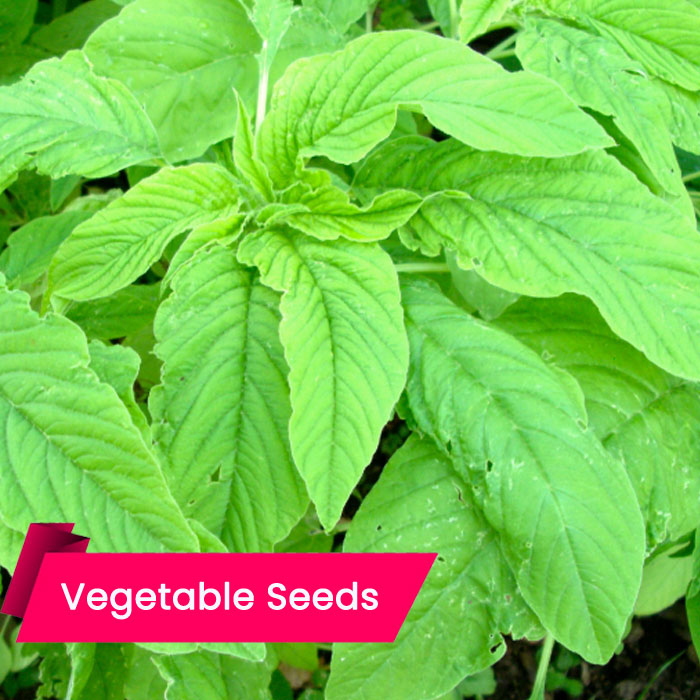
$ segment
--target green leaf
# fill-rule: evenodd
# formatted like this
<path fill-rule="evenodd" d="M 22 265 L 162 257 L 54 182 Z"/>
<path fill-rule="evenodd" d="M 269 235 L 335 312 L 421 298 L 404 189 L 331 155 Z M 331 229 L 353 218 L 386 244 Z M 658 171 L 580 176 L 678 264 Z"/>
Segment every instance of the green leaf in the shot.
<path fill-rule="evenodd" d="M 37 8 L 37 0 L 11 0 L 13 2 L 3 3 L 0 9 L 0 44 L 11 43 L 20 45 L 29 32 L 33 24 L 34 15 Z"/>
<path fill-rule="evenodd" d="M 271 645 L 280 661 L 295 668 L 306 670 L 310 672 L 315 671 L 319 666 L 319 662 L 316 645 L 309 643 L 279 643 Z"/>
<path fill-rule="evenodd" d="M 233 143 L 233 158 L 235 166 L 242 179 L 252 185 L 265 201 L 273 201 L 272 185 L 266 168 L 257 156 L 253 133 L 252 132 L 250 119 L 244 104 L 239 98 L 235 133 Z"/>
<path fill-rule="evenodd" d="M 663 100 L 654 84 L 645 77 L 642 66 L 630 58 L 613 41 L 587 33 L 552 20 L 535 20 L 528 22 L 526 31 L 518 35 L 517 54 L 525 68 L 550 78 L 560 84 L 564 90 L 576 103 L 613 117 L 617 125 L 636 147 L 658 182 L 670 193 L 678 192 L 680 177 L 680 169 L 676 160 L 666 119 L 661 107 Z"/>
<path fill-rule="evenodd" d="M 700 8 L 688 0 L 674 0 L 671 4 L 666 0 L 647 0 L 643 3 L 633 0 L 543 0 L 547 8 L 585 24 L 589 25 L 601 34 L 617 41 L 631 57 L 639 61 L 653 74 L 690 90 L 700 90 L 700 43 L 696 40 L 700 30 Z"/>
<path fill-rule="evenodd" d="M 343 240 L 320 242 L 304 235 L 282 230 L 256 232 L 242 240 L 238 254 L 240 262 L 257 265 L 265 284 L 282 292 L 280 335 L 290 369 L 289 378 L 292 412 L 289 429 L 294 461 L 316 506 L 322 524 L 328 530 L 336 524 L 346 501 L 376 449 L 381 430 L 390 417 L 404 384 L 407 360 L 407 346 L 401 311 L 397 278 L 390 257 L 376 244 L 361 244 Z"/>
<path fill-rule="evenodd" d="M 23 45 L 6 45 L 2 47 L 0 66 L 0 85 L 8 85 L 15 82 L 19 79 L 30 69 L 32 65 L 44 59 L 52 57 L 47 52 L 34 46 L 21 44 Z"/>
<path fill-rule="evenodd" d="M 686 596 L 686 610 L 691 637 L 696 651 L 700 648 L 700 549 L 697 545 L 699 537 L 698 531 L 695 532 L 695 546 L 693 554 L 693 567 L 692 578 Z"/>
<path fill-rule="evenodd" d="M 455 254 L 451 251 L 446 251 L 446 259 L 450 272 L 453 284 L 458 293 L 470 306 L 478 311 L 481 318 L 488 321 L 498 317 L 519 298 L 517 295 L 489 284 L 473 270 L 462 269 L 457 262 Z"/>
<path fill-rule="evenodd" d="M 693 556 L 673 556 L 686 545 L 682 544 L 661 552 L 648 560 L 644 567 L 641 588 L 635 606 L 635 615 L 652 615 L 664 610 L 685 595 L 688 585 L 691 580 L 693 569 Z"/>
<path fill-rule="evenodd" d="M 248 661 L 263 661 L 266 657 L 266 646 L 262 643 L 238 643 L 234 642 L 220 643 L 189 643 L 138 643 L 139 647 L 160 655 L 171 656 L 178 656 L 191 654 L 196 651 L 209 652 L 219 655 L 231 656 Z"/>
<path fill-rule="evenodd" d="M 88 346 L 82 333 L 73 323 L 51 313 L 41 318 L 29 308 L 27 296 L 21 292 L 8 292 L 4 287 L 0 291 L 0 419 L 5 427 L 5 438 L 0 445 L 0 507 L 5 522 L 12 528 L 24 532 L 30 522 L 75 522 L 77 531 L 89 534 L 94 551 L 195 551 L 197 543 L 168 490 L 158 464 L 113 388 L 100 382 L 88 366 Z"/>
<path fill-rule="evenodd" d="M 0 521 L 0 565 L 12 574 L 16 565 L 24 540 L 26 533 L 10 528 L 4 521 Z"/>
<path fill-rule="evenodd" d="M 231 657 L 204 651 L 200 651 L 191 654 L 174 656 L 163 656 L 154 658 L 154 662 L 167 684 L 165 696 L 166 700 L 257 700 L 270 700 L 269 687 L 271 669 L 264 663 L 252 663 Z"/>
<path fill-rule="evenodd" d="M 462 0 L 460 8 L 459 35 L 460 41 L 466 43 L 486 32 L 493 23 L 501 19 L 511 4 L 510 0 Z"/>
<path fill-rule="evenodd" d="M 7 247 L 0 256 L 0 269 L 6 276 L 8 285 L 12 287 L 26 286 L 33 283 L 48 270 L 52 258 L 62 242 L 68 237 L 75 227 L 89 218 L 92 213 L 79 211 L 67 211 L 55 215 L 36 218 L 13 232 L 8 238 Z"/>
<path fill-rule="evenodd" d="M 586 416 L 569 383 L 517 339 L 475 319 L 448 301 L 431 282 L 414 280 L 401 286 L 411 353 L 407 392 L 408 404 L 420 431 L 432 435 L 443 449 L 453 455 L 457 469 L 469 483 L 490 524 L 499 532 L 505 554 L 527 602 L 556 639 L 594 664 L 607 662 L 620 642 L 639 588 L 645 545 L 643 524 L 634 492 L 621 464 L 609 456 L 586 425 Z"/>
<path fill-rule="evenodd" d="M 333 535 L 325 533 L 312 506 L 306 514 L 292 529 L 285 539 L 275 545 L 275 552 L 310 552 L 327 553 L 331 551 L 333 546 Z"/>
<path fill-rule="evenodd" d="M 656 80 L 655 84 L 663 97 L 662 106 L 665 112 L 665 118 L 675 143 L 682 148 L 691 152 L 700 151 L 700 93 L 687 91 L 661 80 Z"/>
<path fill-rule="evenodd" d="M 429 199 L 410 223 L 408 242 L 435 256 L 442 245 L 455 250 L 461 265 L 473 268 L 490 283 L 512 292 L 534 296 L 556 296 L 570 290 L 591 297 L 614 332 L 645 353 L 649 359 L 670 372 L 691 379 L 700 378 L 700 345 L 696 342 L 700 327 L 700 239 L 694 227 L 670 205 L 654 196 L 613 158 L 601 152 L 560 159 L 521 159 L 493 153 L 478 153 L 452 140 L 437 143 L 412 136 L 390 142 L 366 160 L 354 187 L 370 197 L 377 187 L 411 189 L 425 197 L 442 193 Z"/>
<path fill-rule="evenodd" d="M 110 296 L 92 301 L 74 303 L 68 308 L 65 315 L 80 326 L 89 338 L 105 340 L 116 339 L 135 334 L 152 323 L 160 300 L 160 285 L 131 285 Z"/>
<path fill-rule="evenodd" d="M 254 26 L 263 41 L 258 60 L 263 74 L 268 74 L 283 39 L 290 25 L 292 16 L 296 11 L 293 0 L 253 0 L 253 9 L 250 15 Z"/>
<path fill-rule="evenodd" d="M 307 508 L 308 498 L 292 461 L 287 428 L 291 411 L 286 381 L 287 369 L 278 335 L 279 317 L 279 295 L 260 284 L 252 272 L 241 267 L 230 249 L 214 246 L 198 253 L 171 278 L 172 294 L 160 307 L 155 322 L 156 354 L 163 361 L 162 384 L 150 393 L 150 408 L 154 424 L 154 439 L 163 455 L 166 474 L 176 498 L 186 513 L 198 518 L 233 551 L 266 551 L 286 536 Z"/>
<path fill-rule="evenodd" d="M 166 684 L 152 660 L 151 654 L 135 645 L 131 645 L 124 688 L 125 697 L 129 700 L 162 700 L 165 694 Z"/>
<path fill-rule="evenodd" d="M 68 656 L 70 660 L 70 674 L 66 691 L 65 700 L 124 700 L 124 674 L 126 670 L 126 664 L 122 648 L 120 644 L 71 643 L 66 645 Z"/>
<path fill-rule="evenodd" d="M 373 241 L 385 239 L 396 229 L 406 223 L 419 208 L 422 202 L 421 197 L 410 191 L 394 190 L 377 195 L 366 207 L 361 208 L 351 202 L 348 194 L 330 183 L 330 176 L 325 172 L 319 171 L 319 185 L 315 187 L 293 187 L 284 197 L 288 200 L 285 204 L 274 203 L 263 209 L 256 217 L 259 223 L 269 226 L 287 224 L 309 235 L 322 240 L 331 240 L 341 237 L 358 241 Z"/>
<path fill-rule="evenodd" d="M 36 64 L 19 83 L 0 88 L 0 163 L 0 184 L 22 168 L 36 167 L 38 171 L 57 178 L 70 173 L 99 178 L 159 154 L 159 145 L 151 123 L 131 93 L 121 83 L 96 76 L 81 52 L 70 52 L 60 59 L 50 59 Z"/>
<path fill-rule="evenodd" d="M 318 9 L 305 5 L 296 8 L 288 28 L 282 40 L 270 70 L 270 85 L 274 85 L 290 64 L 300 58 L 337 50 L 345 46 L 345 39 L 342 34 Z M 353 2 L 355 0 L 344 0 L 344 3 L 333 3 L 340 8 Z"/>
<path fill-rule="evenodd" d="M 91 0 L 79 5 L 71 11 L 61 15 L 48 24 L 40 27 L 31 37 L 31 43 L 55 55 L 60 55 L 72 49 L 80 49 L 87 39 L 97 27 L 117 14 L 121 9 L 119 5 L 111 0 Z"/>
<path fill-rule="evenodd" d="M 652 548 L 667 540 L 676 540 L 700 524 L 700 439 L 694 426 L 700 421 L 700 387 L 696 384 L 673 377 L 651 363 L 639 352 L 611 332 L 592 303 L 580 297 L 566 295 L 555 299 L 523 299 L 498 319 L 497 325 L 515 336 L 545 358 L 573 375 L 583 389 L 591 427 L 608 451 L 623 463 L 635 489 L 647 526 L 648 547 Z"/>
<path fill-rule="evenodd" d="M 135 0 L 123 9 L 119 15 L 98 28 L 85 44 L 85 51 L 98 73 L 122 81 L 140 100 L 157 129 L 164 155 L 173 162 L 200 156 L 209 145 L 232 135 L 236 117 L 236 102 L 233 87 L 246 99 L 253 99 L 257 83 L 256 56 L 261 43 L 242 5 L 235 0 Z"/>
<path fill-rule="evenodd" d="M 146 444 L 151 445 L 151 432 L 146 417 L 135 401 L 134 386 L 140 368 L 140 359 L 136 351 L 128 347 L 120 345 L 107 345 L 94 339 L 88 345 L 90 356 L 90 367 L 102 383 L 112 386 L 128 411 L 133 423 L 139 430 Z"/>
<path fill-rule="evenodd" d="M 182 232 L 204 223 L 223 222 L 238 210 L 238 182 L 223 168 L 214 164 L 197 163 L 177 168 L 164 168 L 140 182 L 94 217 L 77 228 L 58 250 L 49 271 L 49 291 L 62 297 L 80 301 L 108 296 L 134 281 L 159 259 L 169 241 Z"/>
<path fill-rule="evenodd" d="M 523 72 L 511 74 L 495 63 L 459 43 L 426 32 L 396 31 L 366 35 L 350 43 L 341 51 L 295 62 L 276 85 L 270 111 L 263 124 L 259 140 L 260 154 L 277 186 L 286 184 L 294 173 L 300 157 L 324 155 L 338 162 L 349 163 L 358 160 L 393 131 L 398 106 L 418 107 L 436 127 L 476 147 L 528 155 L 560 156 L 611 145 L 610 139 L 592 119 L 578 110 L 551 81 Z"/>
<path fill-rule="evenodd" d="M 326 696 L 328 700 L 380 700 L 384 698 L 433 698 L 452 689 L 468 674 L 477 672 L 494 663 L 505 654 L 505 642 L 501 634 L 512 633 L 514 637 L 544 635 L 536 620 L 519 595 L 516 584 L 499 548 L 498 538 L 486 522 L 465 484 L 454 471 L 449 460 L 430 442 L 413 436 L 394 455 L 355 516 L 345 539 L 344 551 L 375 552 L 391 551 L 414 552 L 437 552 L 438 556 L 394 642 L 390 644 L 335 644 Z"/>
<path fill-rule="evenodd" d="M 340 33 L 344 33 L 349 27 L 352 24 L 358 20 L 370 9 L 375 5 L 376 0 L 344 0 L 341 3 L 336 0 L 302 0 L 304 6 L 317 9 Z"/>

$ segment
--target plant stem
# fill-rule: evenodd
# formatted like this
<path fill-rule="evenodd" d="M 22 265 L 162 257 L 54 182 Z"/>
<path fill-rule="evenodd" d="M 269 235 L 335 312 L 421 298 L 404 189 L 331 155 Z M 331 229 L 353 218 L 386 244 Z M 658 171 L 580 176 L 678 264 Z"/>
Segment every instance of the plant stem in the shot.
<path fill-rule="evenodd" d="M 456 39 L 458 35 L 459 17 L 459 12 L 457 4 L 457 0 L 449 0 L 450 16 L 450 28 L 451 38 Z"/>
<path fill-rule="evenodd" d="M 539 662 L 536 676 L 532 692 L 530 696 L 529 700 L 544 700 L 544 696 L 546 679 L 554 643 L 554 637 L 549 633 L 545 638 Z"/>
<path fill-rule="evenodd" d="M 435 21 L 431 21 L 423 24 L 417 27 L 417 29 L 424 31 L 431 31 L 439 27 L 439 22 Z"/>
<path fill-rule="evenodd" d="M 402 273 L 450 273 L 450 269 L 446 263 L 404 263 L 395 265 L 397 272 Z"/>
<path fill-rule="evenodd" d="M 257 134 L 264 118 L 266 109 L 268 83 L 269 79 L 269 67 L 267 64 L 267 40 L 263 40 L 262 49 L 260 60 L 260 73 L 256 113 L 256 119 L 255 132 Z"/>
<path fill-rule="evenodd" d="M 696 171 L 688 174 L 682 177 L 682 182 L 687 182 L 691 181 L 700 177 L 700 171 Z"/>
<path fill-rule="evenodd" d="M 486 56 L 495 60 L 497 58 L 502 57 L 503 54 L 510 51 L 512 46 L 515 42 L 517 35 L 514 33 L 486 52 Z"/>
<path fill-rule="evenodd" d="M 367 9 L 365 16 L 365 33 L 372 33 L 373 27 L 374 11 L 374 7 L 372 6 Z"/>

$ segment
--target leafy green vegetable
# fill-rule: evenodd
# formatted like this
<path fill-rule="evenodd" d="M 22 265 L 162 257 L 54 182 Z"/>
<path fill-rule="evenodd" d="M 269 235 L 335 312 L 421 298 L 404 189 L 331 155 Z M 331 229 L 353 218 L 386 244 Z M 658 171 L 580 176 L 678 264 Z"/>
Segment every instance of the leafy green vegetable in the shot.
<path fill-rule="evenodd" d="M 355 186 L 373 193 L 380 184 L 412 190 L 426 197 L 425 204 L 410 223 L 409 243 L 434 256 L 444 246 L 455 251 L 461 267 L 472 267 L 489 282 L 515 293 L 552 297 L 571 290 L 591 297 L 613 330 L 666 370 L 691 379 L 700 379 L 700 348 L 695 340 L 700 328 L 700 240 L 694 227 L 670 206 L 653 195 L 613 158 L 599 151 L 561 159 L 520 159 L 510 156 L 472 150 L 452 139 L 438 143 L 418 137 L 406 137 L 389 142 L 370 157 L 358 175 Z M 629 230 L 636 232 L 630 241 Z"/>
<path fill-rule="evenodd" d="M 329 529 L 338 521 L 344 504 L 374 452 L 382 427 L 390 417 L 404 383 L 407 361 L 407 346 L 399 300 L 398 281 L 389 256 L 376 245 L 337 241 L 323 243 L 293 232 L 273 230 L 247 237 L 238 249 L 240 261 L 258 266 L 264 283 L 282 292 L 280 336 L 290 370 L 288 378 L 292 411 L 289 427 L 292 454 L 324 526 Z"/>
<path fill-rule="evenodd" d="M 506 653 L 507 639 L 545 640 L 533 698 L 549 683 L 580 691 L 557 660 L 564 654 L 600 665 L 621 647 L 633 614 L 652 614 L 685 593 L 691 636 L 700 648 L 700 431 L 700 0 L 112 0 L 17 0 L 0 7 L 0 566 L 12 573 L 30 521 L 71 521 L 97 551 L 330 552 L 435 551 L 438 557 L 393 644 L 164 643 L 36 645 L 19 653 L 9 633 L 0 634 L 0 678 L 8 696 L 34 684 L 37 696 L 61 700 L 290 700 L 295 693 L 303 700 L 447 700 L 493 692 L 492 665 Z"/>
<path fill-rule="evenodd" d="M 408 405 L 419 429 L 431 435 L 455 461 L 455 468 L 473 488 L 476 500 L 492 527 L 500 534 L 504 550 L 524 597 L 547 628 L 570 649 L 601 664 L 613 655 L 638 592 L 644 552 L 644 533 L 635 495 L 621 464 L 613 459 L 586 428 L 586 416 L 577 384 L 547 367 L 537 355 L 510 336 L 478 321 L 449 302 L 434 285 L 414 280 L 402 288 L 412 357 L 407 386 Z M 547 425 L 542 425 L 540 415 L 548 415 Z M 576 608 L 576 617 L 562 611 Z"/>
<path fill-rule="evenodd" d="M 291 411 L 286 380 L 287 369 L 277 334 L 279 322 L 278 295 L 261 284 L 250 271 L 241 267 L 230 250 L 217 246 L 201 251 L 172 278 L 173 294 L 161 305 L 155 323 L 157 355 L 163 360 L 162 384 L 150 393 L 150 410 L 154 420 L 154 439 L 164 457 L 165 471 L 175 497 L 186 512 L 194 514 L 233 551 L 266 551 L 284 537 L 305 511 L 308 500 L 292 460 L 287 429 Z"/>
<path fill-rule="evenodd" d="M 0 504 L 5 522 L 14 529 L 25 532 L 30 522 L 57 520 L 76 523 L 76 529 L 91 532 L 91 543 L 95 551 L 159 551 L 196 549 L 196 542 L 168 490 L 157 462 L 115 391 L 88 368 L 88 346 L 78 326 L 54 314 L 40 319 L 28 306 L 28 298 L 23 292 L 10 292 L 3 286 L 0 290 L 0 414 L 7 430 L 0 451 Z"/>
<path fill-rule="evenodd" d="M 50 59 L 36 64 L 19 83 L 0 88 L 0 129 L 4 137 L 0 141 L 0 184 L 5 183 L 21 168 L 33 167 L 55 178 L 70 174 L 98 177 L 157 155 L 160 149 L 152 124 L 129 91 L 121 83 L 96 76 L 86 59 L 80 53 L 70 52 L 61 59 Z"/>
<path fill-rule="evenodd" d="M 276 185 L 282 185 L 293 175 L 299 157 L 323 155 L 343 163 L 356 161 L 392 132 L 398 106 L 417 106 L 436 127 L 476 147 L 526 155 L 561 156 L 610 145 L 609 137 L 588 117 L 575 109 L 553 83 L 527 73 L 511 74 L 468 48 L 425 32 L 398 31 L 364 36 L 350 43 L 343 51 L 298 62 L 291 67 L 276 86 L 270 112 L 261 128 L 260 153 Z M 546 101 L 547 111 L 540 109 Z"/>

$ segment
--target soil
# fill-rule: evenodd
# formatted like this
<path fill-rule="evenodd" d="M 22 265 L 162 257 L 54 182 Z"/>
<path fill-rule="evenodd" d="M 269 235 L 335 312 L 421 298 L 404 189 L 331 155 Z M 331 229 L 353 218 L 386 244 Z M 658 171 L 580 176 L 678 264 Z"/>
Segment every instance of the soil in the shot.
<path fill-rule="evenodd" d="M 566 676 L 580 680 L 584 688 L 579 700 L 700 700 L 700 665 L 689 636 L 683 603 L 679 603 L 666 611 L 652 617 L 636 619 L 624 645 L 624 649 L 605 666 L 592 666 L 584 662 L 570 669 Z M 536 670 L 536 646 L 525 642 L 510 642 L 508 652 L 494 668 L 498 684 L 496 693 L 488 700 L 527 700 Z M 572 696 L 562 690 L 547 693 L 547 700 L 571 700 Z M 681 655 L 655 679 L 660 669 L 677 654 Z M 643 694 L 651 682 L 647 695 Z"/>

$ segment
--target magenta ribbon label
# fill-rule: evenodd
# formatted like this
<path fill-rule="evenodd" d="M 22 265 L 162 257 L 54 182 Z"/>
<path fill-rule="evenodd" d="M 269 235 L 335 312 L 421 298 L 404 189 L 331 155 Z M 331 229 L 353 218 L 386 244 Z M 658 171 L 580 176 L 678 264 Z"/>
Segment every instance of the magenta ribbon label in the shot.
<path fill-rule="evenodd" d="M 0 612 L 23 618 L 18 641 L 23 642 L 390 642 L 395 639 L 434 561 L 437 554 L 433 553 L 87 553 L 88 538 L 72 534 L 73 524 L 31 524 L 12 580 Z"/>

